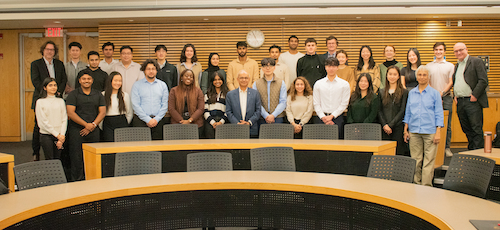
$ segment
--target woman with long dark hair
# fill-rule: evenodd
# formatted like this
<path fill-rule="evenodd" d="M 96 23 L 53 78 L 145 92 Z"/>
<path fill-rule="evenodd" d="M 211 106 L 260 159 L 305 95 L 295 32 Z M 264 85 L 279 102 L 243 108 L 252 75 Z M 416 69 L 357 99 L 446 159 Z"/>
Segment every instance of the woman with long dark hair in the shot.
<path fill-rule="evenodd" d="M 216 72 L 218 75 L 224 82 L 225 84 L 226 78 L 226 72 L 222 69 L 219 68 L 219 65 L 220 57 L 218 53 L 210 53 L 208 60 L 208 63 L 209 67 L 202 72 L 200 82 L 200 87 L 205 95 L 212 82 L 210 79 Z"/>
<path fill-rule="evenodd" d="M 221 77 L 218 71 L 213 72 L 210 78 L 210 84 L 208 88 L 207 94 L 205 96 L 205 114 L 204 112 L 205 123 L 204 127 L 205 133 L 205 137 L 211 139 L 215 138 L 215 130 L 217 126 L 223 124 L 228 121 L 225 112 L 226 105 L 225 104 L 225 98 L 228 92 L 229 91 L 225 81 L 225 78 Z"/>
<path fill-rule="evenodd" d="M 352 94 L 350 98 L 350 103 L 348 108 L 347 117 L 347 123 L 373 123 L 376 121 L 378 112 L 380 108 L 380 101 L 375 93 L 373 89 L 373 85 L 371 77 L 369 73 L 361 73 L 357 81 L 356 88 Z"/>
<path fill-rule="evenodd" d="M 196 87 L 199 87 L 199 78 L 201 77 L 202 67 L 201 63 L 198 62 L 198 59 L 196 54 L 196 50 L 193 44 L 186 44 L 181 51 L 180 62 L 177 66 L 177 68 L 179 75 L 179 82 L 182 75 L 180 73 L 187 69 L 192 71 L 194 75 L 194 82 L 193 82 Z"/>
<path fill-rule="evenodd" d="M 114 141 L 114 129 L 119 128 L 128 127 L 133 117 L 133 111 L 129 94 L 122 90 L 122 77 L 120 73 L 113 71 L 108 77 L 105 86 L 105 90 L 103 93 L 105 99 L 106 107 L 106 115 L 103 121 L 103 134 L 102 141 Z"/>
<path fill-rule="evenodd" d="M 61 150 L 65 141 L 65 137 L 67 128 L 67 116 L 66 105 L 63 99 L 56 97 L 57 91 L 57 84 L 54 78 L 45 78 L 42 84 L 43 87 L 40 93 L 40 97 L 36 102 L 35 110 L 37 122 L 40 129 L 40 143 L 45 155 L 45 160 L 54 159 L 60 159 Z"/>
<path fill-rule="evenodd" d="M 295 138 L 302 138 L 302 127 L 309 122 L 312 116 L 313 112 L 313 92 L 312 88 L 306 78 L 299 76 L 292 83 L 288 92 L 286 111 L 287 118 L 290 124 L 292 124 L 294 127 Z"/>
<path fill-rule="evenodd" d="M 376 65 L 375 61 L 374 61 L 371 48 L 367 45 L 365 45 L 361 47 L 359 55 L 358 63 L 354 71 L 357 80 L 358 80 L 361 74 L 364 73 L 368 73 L 373 81 L 373 90 L 376 94 L 378 92 L 380 85 L 380 69 L 378 65 Z"/>
<path fill-rule="evenodd" d="M 407 57 L 407 66 L 401 69 L 401 78 L 403 86 L 409 91 L 417 86 L 418 84 L 415 72 L 421 64 L 421 61 L 419 52 L 417 48 L 411 48 L 408 50 Z"/>
<path fill-rule="evenodd" d="M 382 126 L 382 138 L 385 140 L 392 140 L 397 142 L 396 154 L 399 155 L 410 156 L 407 143 L 405 143 L 403 138 L 404 126 L 403 120 L 405 112 L 408 95 L 408 90 L 405 89 L 402 84 L 400 70 L 397 66 L 390 66 L 387 70 L 386 77 L 387 75 L 385 87 L 379 93 L 379 97 L 381 101 L 381 108 L 378 114 L 379 121 Z"/>
<path fill-rule="evenodd" d="M 202 116 L 204 111 L 204 99 L 203 93 L 200 88 L 195 86 L 194 83 L 195 76 L 192 70 L 187 69 L 183 71 L 182 70 L 179 85 L 173 88 L 170 92 L 168 100 L 168 110 L 171 115 L 171 124 L 197 124 L 199 129 L 199 134 L 201 138 L 203 131 L 203 126 L 204 120 Z"/>

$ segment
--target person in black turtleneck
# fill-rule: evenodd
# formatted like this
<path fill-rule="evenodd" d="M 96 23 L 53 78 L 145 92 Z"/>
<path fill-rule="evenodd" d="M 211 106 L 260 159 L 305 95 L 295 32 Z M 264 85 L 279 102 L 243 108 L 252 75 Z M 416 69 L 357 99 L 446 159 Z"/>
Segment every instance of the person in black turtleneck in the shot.
<path fill-rule="evenodd" d="M 394 65 L 400 69 L 404 68 L 402 63 L 395 60 L 396 52 L 394 46 L 390 45 L 386 45 L 384 49 L 384 55 L 387 61 L 379 65 L 380 69 L 380 79 L 381 83 L 380 88 L 381 89 L 385 87 L 386 79 L 387 68 Z"/>
<path fill-rule="evenodd" d="M 226 81 L 226 72 L 222 69 L 220 69 L 218 65 L 219 65 L 220 57 L 218 53 L 210 53 L 208 60 L 208 65 L 209 67 L 202 72 L 201 77 L 199 80 L 200 84 L 200 87 L 203 93 L 206 94 L 209 87 L 212 82 L 209 82 L 209 80 L 213 75 L 214 77 L 214 72 L 218 72 L 218 76 L 222 78 L 225 83 Z"/>
<path fill-rule="evenodd" d="M 305 40 L 306 51 L 306 55 L 298 60 L 297 65 L 297 76 L 302 76 L 306 78 L 309 82 L 312 87 L 314 87 L 315 82 L 320 79 L 326 76 L 326 72 L 324 63 L 325 61 L 321 56 L 316 54 L 317 43 L 314 38 L 309 38 Z"/>

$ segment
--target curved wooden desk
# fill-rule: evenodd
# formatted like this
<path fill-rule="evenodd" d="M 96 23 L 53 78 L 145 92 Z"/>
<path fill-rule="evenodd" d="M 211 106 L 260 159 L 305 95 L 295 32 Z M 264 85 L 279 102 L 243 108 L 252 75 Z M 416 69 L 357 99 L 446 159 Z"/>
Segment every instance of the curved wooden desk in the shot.
<path fill-rule="evenodd" d="M 192 191 L 199 190 L 258 190 L 291 191 L 344 197 L 379 204 L 406 212 L 421 218 L 440 229 L 476 229 L 469 223 L 469 219 L 492 220 L 500 220 L 500 204 L 455 192 L 412 184 L 364 177 L 315 173 L 289 172 L 244 171 L 228 171 L 224 172 L 206 172 L 172 173 L 106 178 L 98 180 L 91 180 L 38 188 L 0 196 L 0 203 L 4 208 L 0 209 L 0 230 L 35 216 L 75 205 L 118 197 L 166 192 Z"/>
<path fill-rule="evenodd" d="M 396 142 L 392 141 L 370 141 L 348 140 L 314 140 L 292 139 L 288 140 L 278 139 L 201 139 L 199 140 L 180 140 L 158 141 L 124 142 L 91 143 L 83 144 L 83 148 L 85 172 L 86 179 L 94 179 L 101 178 L 102 173 L 101 162 L 101 155 L 124 152 L 141 151 L 168 151 L 191 150 L 210 150 L 249 149 L 265 147 L 291 147 L 297 150 L 318 150 L 368 152 L 377 155 L 395 155 Z"/>

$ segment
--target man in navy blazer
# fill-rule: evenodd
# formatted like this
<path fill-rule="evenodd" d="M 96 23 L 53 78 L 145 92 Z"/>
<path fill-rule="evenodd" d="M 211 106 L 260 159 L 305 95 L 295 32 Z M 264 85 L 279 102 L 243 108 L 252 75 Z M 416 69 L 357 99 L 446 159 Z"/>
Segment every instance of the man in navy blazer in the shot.
<path fill-rule="evenodd" d="M 458 60 L 453 77 L 455 99 L 457 103 L 457 113 L 463 131 L 466 135 L 468 140 L 468 149 L 470 150 L 484 148 L 483 127 L 483 108 L 488 108 L 488 99 L 486 93 L 486 89 L 488 85 L 488 79 L 485 64 L 481 59 L 469 56 L 467 46 L 463 43 L 460 42 L 454 45 L 454 53 Z"/>
<path fill-rule="evenodd" d="M 261 102 L 259 94 L 256 90 L 248 87 L 250 79 L 249 74 L 245 70 L 241 70 L 238 74 L 237 79 L 240 87 L 229 92 L 226 96 L 226 114 L 230 122 L 234 124 L 246 125 L 250 125 L 250 135 L 254 137 L 258 136 L 258 127 L 257 123 L 260 116 L 261 106 Z"/>
<path fill-rule="evenodd" d="M 63 62 L 53 58 L 58 54 L 58 49 L 53 41 L 48 41 L 42 45 L 40 49 L 40 53 L 42 54 L 42 58 L 34 61 L 31 64 L 31 79 L 32 83 L 35 88 L 33 95 L 31 109 L 35 109 L 36 101 L 40 96 L 40 93 L 42 89 L 42 83 L 44 79 L 50 77 L 55 79 L 58 87 L 57 92 L 57 96 L 61 97 L 65 89 L 67 81 L 67 77 L 65 69 Z M 32 142 L 33 154 L 35 156 L 35 160 L 39 159 L 39 152 L 40 148 L 39 137 L 39 128 L 36 122 L 36 117 L 35 120 L 35 125 L 33 133 L 33 138 Z"/>

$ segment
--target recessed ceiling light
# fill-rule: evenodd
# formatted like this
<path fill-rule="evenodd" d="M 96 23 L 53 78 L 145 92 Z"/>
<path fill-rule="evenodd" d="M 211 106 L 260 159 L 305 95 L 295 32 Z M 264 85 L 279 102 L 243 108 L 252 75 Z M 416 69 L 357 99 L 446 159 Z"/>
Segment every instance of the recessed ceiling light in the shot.
<path fill-rule="evenodd" d="M 361 19 L 363 17 L 356 17 L 356 19 Z"/>
<path fill-rule="evenodd" d="M 132 22 L 135 21 L 131 19 L 127 21 Z"/>
<path fill-rule="evenodd" d="M 59 21 L 54 21 L 54 23 L 58 24 L 62 22 Z"/>
<path fill-rule="evenodd" d="M 433 16 L 433 18 L 439 18 L 439 16 Z"/>
<path fill-rule="evenodd" d="M 209 19 L 208 18 L 204 18 L 203 20 L 208 21 Z"/>
<path fill-rule="evenodd" d="M 279 19 L 284 20 L 285 20 L 285 17 L 283 17 Z"/>

